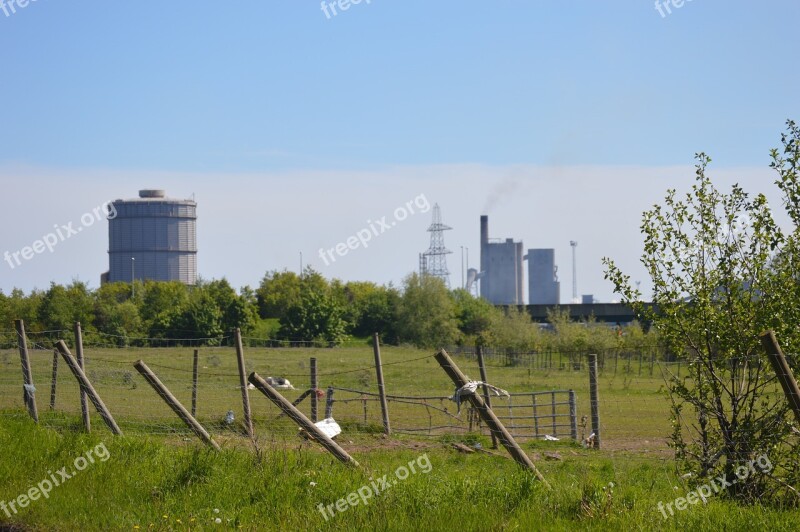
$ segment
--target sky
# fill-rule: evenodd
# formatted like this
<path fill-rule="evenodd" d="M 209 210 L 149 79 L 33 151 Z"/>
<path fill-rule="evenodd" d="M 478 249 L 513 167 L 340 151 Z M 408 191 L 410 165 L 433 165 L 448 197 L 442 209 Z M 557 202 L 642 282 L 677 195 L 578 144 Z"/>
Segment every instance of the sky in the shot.
<path fill-rule="evenodd" d="M 462 285 L 462 247 L 471 267 L 479 262 L 479 215 L 489 214 L 490 237 L 522 240 L 525 248 L 555 248 L 563 303 L 572 293 L 571 239 L 577 241 L 577 291 L 605 302 L 619 298 L 603 276 L 602 256 L 611 257 L 647 291 L 649 284 L 639 259 L 642 250 L 641 215 L 672 187 L 686 191 L 694 179 L 694 154 L 703 151 L 713 158 L 711 175 L 723 189 L 737 182 L 752 193 L 763 192 L 780 208 L 768 151 L 779 145 L 786 119 L 800 119 L 796 59 L 800 5 L 797 1 L 692 0 L 536 1 L 364 0 L 344 10 L 332 0 L 270 0 L 141 2 L 4 0 L 0 5 L 0 253 L 14 253 L 68 224 L 82 229 L 26 260 L 0 262 L 0 290 L 6 293 L 80 280 L 95 288 L 108 265 L 107 221 L 92 219 L 92 211 L 111 199 L 136 197 L 140 188 L 161 188 L 172 198 L 195 198 L 198 204 L 198 270 L 203 279 L 226 278 L 236 287 L 257 286 L 265 272 L 310 265 L 327 277 L 400 284 L 429 245 L 430 206 L 439 203 L 444 223 L 454 228 L 445 233 L 452 287 Z M 325 253 L 384 218 L 390 228 L 343 256 Z"/>

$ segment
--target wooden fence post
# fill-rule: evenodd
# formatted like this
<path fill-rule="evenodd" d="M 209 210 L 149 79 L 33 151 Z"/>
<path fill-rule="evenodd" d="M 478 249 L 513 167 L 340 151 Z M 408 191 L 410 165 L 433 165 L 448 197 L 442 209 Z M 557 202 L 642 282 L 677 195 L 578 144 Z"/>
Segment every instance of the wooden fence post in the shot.
<path fill-rule="evenodd" d="M 202 426 L 171 393 L 167 388 L 142 360 L 138 360 L 134 365 L 136 369 L 170 407 L 187 425 L 196 435 L 208 445 L 219 451 L 219 446 Z"/>
<path fill-rule="evenodd" d="M 384 428 L 384 434 L 389 435 L 391 434 L 391 430 L 388 409 L 388 405 L 385 388 L 381 357 L 379 335 L 376 331 L 373 336 L 373 341 L 374 355 L 378 388 L 382 413 L 382 417 Z"/>
<path fill-rule="evenodd" d="M 55 410 L 57 386 L 58 362 L 59 354 L 57 350 L 54 350 L 53 355 L 52 376 L 51 383 L 50 406 L 50 410 Z"/>
<path fill-rule="evenodd" d="M 574 441 L 578 441 L 577 430 L 577 419 L 576 398 L 574 390 L 569 390 L 569 403 L 570 419 L 571 437 Z"/>
<path fill-rule="evenodd" d="M 241 390 L 243 404 L 244 418 L 244 424 L 247 435 L 251 438 L 253 437 L 253 428 L 246 373 L 244 353 L 243 348 L 240 328 L 236 328 L 234 333 L 235 337 L 236 350 Z"/>
<path fill-rule="evenodd" d="M 197 399 L 198 377 L 199 353 L 199 349 L 194 349 L 193 354 L 193 367 L 192 386 L 191 409 L 191 413 L 192 417 L 196 416 Z"/>
<path fill-rule="evenodd" d="M 17 336 L 23 376 L 23 397 L 30 416 L 37 424 L 39 420 L 37 407 L 35 399 L 35 388 L 33 382 L 28 350 L 26 334 L 23 320 L 15 320 L 15 327 Z"/>
<path fill-rule="evenodd" d="M 597 358 L 597 354 L 589 354 L 589 365 L 590 395 L 591 417 L 592 431 L 595 435 L 594 442 L 594 448 L 599 450 L 601 437 L 600 433 L 599 402 L 598 387 Z"/>
<path fill-rule="evenodd" d="M 299 410 L 294 406 L 255 372 L 250 374 L 248 380 L 288 416 L 302 427 L 315 440 L 342 462 L 358 466 L 358 462 L 354 459 L 334 441 L 329 437 L 312 422 Z"/>
<path fill-rule="evenodd" d="M 477 357 L 481 379 L 484 383 L 488 381 L 483 354 L 482 346 L 478 345 L 476 348 Z M 483 390 L 484 400 L 488 408 L 491 408 L 491 401 L 487 386 L 483 385 Z M 494 432 L 490 430 L 492 441 L 492 448 L 497 449 L 497 438 Z"/>
<path fill-rule="evenodd" d="M 517 463 L 533 472 L 536 477 L 548 487 L 549 485 L 528 456 L 519 446 L 491 409 L 487 407 L 480 395 L 473 393 L 465 397 L 479 413 L 484 421 L 491 430 L 497 433 L 499 439 Z M 440 365 L 454 383 L 458 390 L 467 384 L 468 380 L 452 360 L 444 349 L 440 349 L 435 356 Z"/>
<path fill-rule="evenodd" d="M 318 421 L 318 398 L 316 392 L 318 387 L 317 364 L 317 359 L 314 357 L 310 357 L 310 376 L 311 398 L 311 419 L 314 423 Z"/>
<path fill-rule="evenodd" d="M 82 337 L 82 330 L 80 322 L 75 322 L 74 327 L 75 345 L 77 362 L 82 371 L 85 373 L 85 362 Z M 91 432 L 91 422 L 88 403 L 88 399 L 86 394 L 81 388 L 80 395 L 80 399 L 82 418 L 85 429 L 87 433 Z"/>
<path fill-rule="evenodd" d="M 332 386 L 329 386 L 327 390 L 326 397 L 326 401 L 325 418 L 331 418 L 334 399 L 333 401 L 334 390 Z"/>
<path fill-rule="evenodd" d="M 799 424 L 800 422 L 800 388 L 789 366 L 773 331 L 769 330 L 761 334 L 761 341 L 779 381 L 782 387 L 788 403 L 794 414 Z"/>
<path fill-rule="evenodd" d="M 81 390 L 85 391 L 91 401 L 111 431 L 116 435 L 122 435 L 122 432 L 109 411 L 76 361 L 71 354 L 63 340 L 59 340 L 57 344 L 57 348 L 71 371 L 80 385 Z"/>

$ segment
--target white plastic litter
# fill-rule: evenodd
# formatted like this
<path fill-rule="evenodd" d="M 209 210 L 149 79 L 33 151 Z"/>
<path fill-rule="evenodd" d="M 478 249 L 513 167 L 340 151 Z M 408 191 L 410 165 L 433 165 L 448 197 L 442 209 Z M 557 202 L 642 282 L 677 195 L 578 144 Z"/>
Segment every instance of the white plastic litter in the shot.
<path fill-rule="evenodd" d="M 496 395 L 509 397 L 510 396 L 509 392 L 482 381 L 468 381 L 465 385 L 460 388 L 456 389 L 454 394 L 449 400 L 455 401 L 458 408 L 458 413 L 460 413 L 461 397 L 475 394 L 479 386 L 485 386 Z"/>
<path fill-rule="evenodd" d="M 332 418 L 327 418 L 314 424 L 330 438 L 332 438 L 338 435 L 342 432 L 341 428 L 337 422 Z"/>
<path fill-rule="evenodd" d="M 290 389 L 294 390 L 295 389 L 288 379 L 280 377 L 272 377 L 270 376 L 265 379 L 268 384 L 274 388 L 279 389 Z"/>
<path fill-rule="evenodd" d="M 547 441 L 560 441 L 560 439 L 556 437 L 549 435 L 545 435 L 544 438 Z"/>

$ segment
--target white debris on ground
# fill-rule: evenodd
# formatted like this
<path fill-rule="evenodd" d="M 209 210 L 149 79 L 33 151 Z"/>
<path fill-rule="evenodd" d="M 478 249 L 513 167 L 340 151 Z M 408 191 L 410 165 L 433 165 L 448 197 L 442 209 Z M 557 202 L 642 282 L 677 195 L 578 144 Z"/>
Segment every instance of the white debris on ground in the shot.
<path fill-rule="evenodd" d="M 294 390 L 295 389 L 292 385 L 289 380 L 281 377 L 268 377 L 265 379 L 268 384 L 274 388 L 281 389 L 290 389 Z"/>
<path fill-rule="evenodd" d="M 560 439 L 556 437 L 549 435 L 545 435 L 544 438 L 547 441 L 560 441 Z"/>
<path fill-rule="evenodd" d="M 295 389 L 288 379 L 280 377 L 268 377 L 264 380 L 272 387 L 278 389 L 289 389 L 293 390 Z M 257 388 L 252 384 L 248 384 L 248 389 L 252 390 Z"/>
<path fill-rule="evenodd" d="M 316 423 L 315 424 L 318 428 L 330 438 L 333 438 L 341 434 L 342 430 L 338 423 L 332 418 L 327 418 L 323 420 Z"/>

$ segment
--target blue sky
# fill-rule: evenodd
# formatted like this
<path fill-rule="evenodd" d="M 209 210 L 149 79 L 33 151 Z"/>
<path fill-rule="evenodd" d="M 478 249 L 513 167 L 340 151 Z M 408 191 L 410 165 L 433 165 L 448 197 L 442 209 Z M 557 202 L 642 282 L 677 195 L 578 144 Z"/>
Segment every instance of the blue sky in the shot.
<path fill-rule="evenodd" d="M 606 301 L 614 299 L 598 260 L 608 254 L 639 276 L 639 216 L 671 186 L 689 186 L 694 152 L 710 153 L 724 183 L 739 181 L 750 191 L 774 194 L 767 151 L 777 145 L 786 118 L 799 118 L 796 21 L 800 19 L 800 3 L 692 0 L 662 18 L 651 0 L 587 1 L 535 1 L 365 0 L 328 19 L 317 0 L 121 2 L 36 0 L 7 17 L 0 10 L 0 94 L 0 178 L 4 207 L 0 213 L 0 252 L 17 250 L 109 199 L 135 196 L 138 188 L 166 188 L 171 196 L 197 198 L 199 218 L 199 271 L 205 278 L 226 276 L 236 285 L 256 285 L 266 270 L 298 267 L 300 253 L 326 276 L 396 283 L 417 266 L 417 253 L 427 248 L 428 215 L 416 214 L 391 233 L 329 266 L 313 259 L 320 247 L 330 247 L 419 194 L 441 205 L 445 221 L 455 228 L 447 234 L 453 285 L 460 283 L 460 246 L 470 247 L 472 262 L 477 263 L 479 214 L 489 212 L 492 236 L 521 238 L 527 247 L 556 247 L 565 303 L 571 294 L 569 240 L 579 240 L 579 291 Z M 0 289 L 40 287 L 77 278 L 95 284 L 107 266 L 105 227 L 97 227 L 14 269 L 0 263 Z"/>

